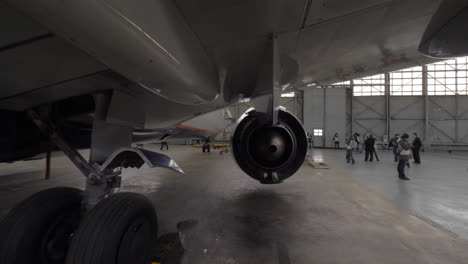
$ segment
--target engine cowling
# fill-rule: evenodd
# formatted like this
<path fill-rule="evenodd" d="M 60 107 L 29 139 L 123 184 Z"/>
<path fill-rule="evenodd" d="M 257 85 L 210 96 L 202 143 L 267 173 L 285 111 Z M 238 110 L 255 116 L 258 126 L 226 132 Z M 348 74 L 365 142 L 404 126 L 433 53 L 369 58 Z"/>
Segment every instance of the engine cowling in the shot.
<path fill-rule="evenodd" d="M 278 125 L 273 127 L 266 114 L 253 110 L 246 113 L 244 118 L 240 122 L 235 131 L 232 140 L 232 148 L 235 159 L 241 169 L 251 177 L 264 184 L 273 184 L 280 183 L 294 174 L 302 165 L 305 159 L 307 152 L 307 140 L 305 131 L 302 125 L 296 117 L 286 111 L 280 110 L 278 117 Z"/>

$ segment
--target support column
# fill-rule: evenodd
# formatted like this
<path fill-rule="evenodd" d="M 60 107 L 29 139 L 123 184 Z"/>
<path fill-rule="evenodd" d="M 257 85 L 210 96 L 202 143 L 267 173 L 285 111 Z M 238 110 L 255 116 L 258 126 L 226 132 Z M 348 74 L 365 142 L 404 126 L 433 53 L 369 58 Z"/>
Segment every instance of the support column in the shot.
<path fill-rule="evenodd" d="M 456 92 L 455 93 L 455 134 L 454 132 L 455 138 L 455 143 L 457 143 L 460 141 L 459 132 L 459 105 L 458 80 L 458 73 L 459 72 L 455 71 L 456 76 L 455 81 Z M 457 60 L 455 60 L 456 68 L 457 69 L 458 69 L 458 65 Z"/>
<path fill-rule="evenodd" d="M 94 95 L 96 110 L 95 110 L 91 140 L 90 161 L 101 164 L 116 150 L 121 147 L 127 147 L 131 146 L 132 140 L 132 134 L 133 130 L 131 126 L 113 123 L 107 121 L 110 110 L 111 102 L 119 96 L 124 96 L 124 95 L 108 93 L 100 93 Z M 130 107 L 123 104 L 120 104 L 122 111 L 129 111 Z"/>
<path fill-rule="evenodd" d="M 327 88 L 325 87 L 323 87 L 323 124 L 323 147 L 326 148 L 327 138 L 327 122 L 326 118 L 327 114 L 326 115 L 327 103 L 327 98 L 326 94 Z"/>
<path fill-rule="evenodd" d="M 458 90 L 454 97 L 455 101 L 455 134 L 454 132 L 455 138 L 455 143 L 457 143 L 460 141 L 459 132 L 459 97 Z"/>
<path fill-rule="evenodd" d="M 54 146 L 52 141 L 49 136 L 49 140 L 47 148 L 46 159 L 46 166 L 45 175 L 45 179 L 48 180 L 50 179 L 51 165 L 51 154 L 53 150 L 53 146 Z"/>
<path fill-rule="evenodd" d="M 349 135 L 353 135 L 354 131 L 354 113 L 353 109 L 354 105 L 353 103 L 354 99 L 354 82 L 352 79 L 350 82 L 351 89 L 350 96 L 350 122 L 351 122 L 350 126 L 351 134 Z"/>
<path fill-rule="evenodd" d="M 293 99 L 293 112 L 294 116 L 298 117 L 296 116 L 298 116 L 296 106 L 297 102 L 296 99 L 297 95 L 295 92 Z"/>
<path fill-rule="evenodd" d="M 390 83 L 390 73 L 385 73 L 385 92 L 384 90 L 385 95 L 385 99 L 386 111 L 385 109 L 386 115 L 386 133 L 389 140 L 391 137 L 390 133 L 391 133 L 391 104 Z"/>
<path fill-rule="evenodd" d="M 302 121 L 304 125 L 305 122 L 305 93 L 303 89 L 301 93 L 302 97 Z M 312 130 L 311 132 L 313 132 Z"/>
<path fill-rule="evenodd" d="M 425 120 L 424 133 L 424 139 L 425 143 L 429 148 L 431 143 L 430 132 L 430 123 L 429 108 L 430 100 L 429 102 L 428 87 L 428 75 L 427 66 L 423 66 L 422 69 L 422 84 L 424 100 L 424 112 L 425 116 L 424 122 Z"/>

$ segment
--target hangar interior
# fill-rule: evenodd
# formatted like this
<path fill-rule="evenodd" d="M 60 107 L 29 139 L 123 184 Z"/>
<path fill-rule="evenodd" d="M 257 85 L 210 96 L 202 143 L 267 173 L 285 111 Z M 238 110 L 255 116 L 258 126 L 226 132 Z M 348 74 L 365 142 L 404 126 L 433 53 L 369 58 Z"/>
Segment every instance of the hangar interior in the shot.
<path fill-rule="evenodd" d="M 153 202 L 159 217 L 159 233 L 158 248 L 153 251 L 153 263 L 173 264 L 178 263 L 310 263 L 311 258 L 320 263 L 427 263 L 428 258 L 434 263 L 466 263 L 468 256 L 464 253 L 468 242 L 468 200 L 466 175 L 467 119 L 467 58 L 462 58 L 323 87 L 308 87 L 282 96 L 280 104 L 299 118 L 308 132 L 314 134 L 314 149 L 309 150 L 309 157 L 297 176 L 281 185 L 263 185 L 253 182 L 238 169 L 231 154 L 215 150 L 203 154 L 199 148 L 174 144 L 161 152 L 173 157 L 184 170 L 187 176 L 179 176 L 176 172 L 146 167 L 138 171 L 126 169 L 121 192 L 135 192 L 144 194 Z M 55 153 L 52 158 L 50 179 L 44 180 L 45 163 L 43 159 L 0 165 L 0 216 L 5 216 L 14 205 L 34 193 L 51 187 L 66 186 L 81 189 L 83 184 L 78 171 L 66 157 Z M 362 154 L 356 153 L 356 165 L 349 165 L 344 160 L 344 150 L 331 150 L 334 132 L 344 136 L 356 132 L 375 135 L 382 144 L 387 134 L 408 132 L 418 132 L 428 150 L 422 155 L 423 163 L 408 170 L 412 183 L 398 181 L 391 151 L 379 150 L 381 162 L 365 163 Z M 252 104 L 247 101 L 228 107 L 234 119 L 240 117 Z M 160 151 L 159 144 L 146 144 L 144 149 Z M 327 168 L 313 167 L 317 162 L 326 164 Z M 85 157 L 90 151 L 83 151 Z"/>
<path fill-rule="evenodd" d="M 238 171 L 230 152 L 215 150 L 209 155 L 195 148 L 174 142 L 163 153 L 173 156 L 189 177 L 179 176 L 174 172 L 145 168 L 139 171 L 126 170 L 122 192 L 132 191 L 144 194 L 154 202 L 159 216 L 160 239 L 154 253 L 154 263 L 170 264 L 185 261 L 196 263 L 307 263 L 311 259 L 317 259 L 319 263 L 351 263 L 378 263 L 425 263 L 429 257 L 436 263 L 464 263 L 468 258 L 463 252 L 468 244 L 468 201 L 466 174 L 468 139 L 468 58 L 464 57 L 389 73 L 382 74 L 327 86 L 307 87 L 282 95 L 281 104 L 304 124 L 305 130 L 314 136 L 314 148 L 309 151 L 309 159 L 294 179 L 290 179 L 286 185 L 266 186 L 252 183 Z M 56 186 L 64 186 L 82 188 L 82 182 L 71 162 L 62 155 L 53 154 L 50 179 L 44 180 L 44 159 L 0 165 L 0 216 L 4 216 L 17 203 L 35 192 Z M 357 132 L 366 135 L 375 135 L 381 145 L 395 133 L 419 133 L 427 150 L 422 156 L 423 164 L 407 170 L 412 180 L 410 185 L 397 180 L 391 151 L 379 149 L 380 162 L 371 164 L 363 162 L 363 155 L 356 153 L 356 165 L 345 164 L 343 150 L 333 150 L 333 137 L 336 132 L 343 137 Z M 228 108 L 233 118 L 237 119 L 252 106 L 251 102 L 245 101 Z M 159 151 L 159 144 L 146 144 L 145 149 Z M 326 164 L 326 168 L 314 167 L 316 162 Z"/>
<path fill-rule="evenodd" d="M 306 131 L 312 135 L 314 149 L 309 152 L 313 160 L 326 163 L 331 167 L 344 170 L 355 178 L 377 190 L 401 206 L 458 237 L 468 240 L 467 215 L 468 209 L 466 189 L 468 150 L 468 56 L 454 59 L 444 60 L 434 63 L 323 86 L 316 84 L 283 95 L 281 99 L 282 105 L 302 121 Z M 424 166 L 412 168 L 411 175 L 418 181 L 410 186 L 404 186 L 394 181 L 396 170 L 391 151 L 387 150 L 389 141 L 394 134 L 417 133 L 423 142 L 425 153 L 423 154 Z M 357 165 L 351 167 L 344 162 L 344 152 L 333 150 L 335 132 L 341 136 L 342 146 L 345 138 L 356 133 L 365 136 L 372 135 L 376 138 L 381 162 L 377 165 L 364 164 L 364 154 L 356 154 Z M 232 114 L 238 118 L 244 111 L 253 106 L 248 102 L 243 102 L 229 108 Z"/>
<path fill-rule="evenodd" d="M 296 0 L 191 1 L 187 0 L 94 1 L 0 0 L 0 67 L 0 117 L 0 264 L 179 264 L 183 263 L 244 264 L 270 263 L 287 264 L 376 264 L 468 264 L 468 56 L 468 4 L 467 0 Z M 364 140 L 358 143 L 346 139 L 353 135 Z"/>
<path fill-rule="evenodd" d="M 316 129 L 323 129 L 323 136 L 315 139 L 317 146 L 331 147 L 334 133 L 342 135 L 350 135 L 357 132 L 363 135 L 373 134 L 381 142 L 388 141 L 395 133 L 419 133 L 427 148 L 446 150 L 468 150 L 467 146 L 468 142 L 467 57 L 444 61 L 422 66 L 414 67 L 394 72 L 382 74 L 325 87 L 327 89 L 306 89 L 304 93 L 304 125 L 307 131 L 312 131 Z"/>
<path fill-rule="evenodd" d="M 314 135 L 314 147 L 333 148 L 333 137 L 336 132 L 343 138 L 356 133 L 363 135 L 374 135 L 380 144 L 386 143 L 394 134 L 409 133 L 417 133 L 422 139 L 426 148 L 436 150 L 468 150 L 468 56 L 455 59 L 446 60 L 431 64 L 413 67 L 393 72 L 380 74 L 331 85 L 321 86 L 317 84 L 302 89 L 293 93 L 284 94 L 280 103 L 302 121 L 307 132 Z M 251 105 L 247 101 L 230 107 L 230 112 L 238 119 Z"/>

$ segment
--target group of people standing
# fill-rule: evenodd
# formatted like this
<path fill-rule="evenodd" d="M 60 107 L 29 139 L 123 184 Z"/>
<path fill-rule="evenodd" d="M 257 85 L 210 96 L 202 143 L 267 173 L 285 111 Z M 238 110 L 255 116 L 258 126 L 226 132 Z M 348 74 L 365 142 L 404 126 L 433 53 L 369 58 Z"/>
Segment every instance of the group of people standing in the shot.
<path fill-rule="evenodd" d="M 402 135 L 396 134 L 389 142 L 388 147 L 392 149 L 394 154 L 394 161 L 399 163 L 398 164 L 397 168 L 399 179 L 404 180 L 410 180 L 405 173 L 405 168 L 410 167 L 409 160 L 414 157 L 414 163 L 421 164 L 420 153 L 423 145 L 421 140 L 416 133 L 413 133 L 413 140 L 409 142 L 409 135 L 405 133 Z M 345 142 L 346 152 L 346 161 L 349 163 L 355 164 L 354 152 L 362 153 L 362 141 L 359 133 L 356 133 L 351 136 L 346 138 Z M 376 149 L 376 139 L 372 134 L 364 138 L 363 146 L 365 153 L 365 161 L 373 162 L 375 156 L 376 161 L 380 161 Z M 339 149 L 339 136 L 337 132 L 333 139 L 335 145 L 335 149 Z"/>
<path fill-rule="evenodd" d="M 345 141 L 346 153 L 347 151 L 346 158 L 347 162 L 350 163 L 355 164 L 354 153 L 356 151 L 362 154 L 362 143 L 360 134 L 356 133 L 350 137 L 347 137 Z M 365 153 L 365 162 L 370 161 L 371 163 L 374 159 L 374 156 L 377 161 L 380 161 L 376 149 L 376 140 L 372 135 L 368 135 L 370 136 L 365 137 L 364 141 L 363 146 Z M 337 143 L 335 140 L 335 150 L 337 147 Z M 334 138 L 339 137 L 336 133 Z"/>

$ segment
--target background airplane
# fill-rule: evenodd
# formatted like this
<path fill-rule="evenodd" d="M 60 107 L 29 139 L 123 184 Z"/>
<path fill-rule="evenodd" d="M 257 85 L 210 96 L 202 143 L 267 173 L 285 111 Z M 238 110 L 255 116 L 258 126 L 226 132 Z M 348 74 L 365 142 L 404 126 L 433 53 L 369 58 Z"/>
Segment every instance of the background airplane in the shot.
<path fill-rule="evenodd" d="M 196 117 L 176 125 L 168 128 L 148 130 L 138 130 L 133 132 L 133 142 L 137 144 L 148 143 L 152 143 L 178 141 L 184 140 L 197 139 L 201 142 L 209 140 L 216 140 L 217 138 L 222 139 L 220 135 L 231 131 L 237 120 L 234 119 L 228 109 L 223 108 Z"/>

